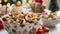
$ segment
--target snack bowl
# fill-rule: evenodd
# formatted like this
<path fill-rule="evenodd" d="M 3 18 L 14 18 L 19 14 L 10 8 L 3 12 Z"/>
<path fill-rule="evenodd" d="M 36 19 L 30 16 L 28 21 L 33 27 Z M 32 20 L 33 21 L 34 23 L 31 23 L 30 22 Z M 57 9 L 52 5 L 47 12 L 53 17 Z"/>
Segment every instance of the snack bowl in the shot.
<path fill-rule="evenodd" d="M 59 19 L 55 20 L 50 20 L 42 18 L 41 20 L 42 20 L 43 25 L 50 27 L 54 27 L 58 24 L 60 20 Z"/>

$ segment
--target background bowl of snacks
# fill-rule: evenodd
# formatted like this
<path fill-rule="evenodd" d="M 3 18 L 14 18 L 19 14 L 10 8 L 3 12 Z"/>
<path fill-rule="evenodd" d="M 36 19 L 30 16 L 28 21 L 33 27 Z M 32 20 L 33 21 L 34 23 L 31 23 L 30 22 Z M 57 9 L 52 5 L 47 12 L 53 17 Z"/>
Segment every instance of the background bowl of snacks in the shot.
<path fill-rule="evenodd" d="M 42 16 L 42 19 L 41 19 L 44 25 L 54 27 L 58 24 L 60 20 L 56 13 L 54 12 L 48 15 Z"/>

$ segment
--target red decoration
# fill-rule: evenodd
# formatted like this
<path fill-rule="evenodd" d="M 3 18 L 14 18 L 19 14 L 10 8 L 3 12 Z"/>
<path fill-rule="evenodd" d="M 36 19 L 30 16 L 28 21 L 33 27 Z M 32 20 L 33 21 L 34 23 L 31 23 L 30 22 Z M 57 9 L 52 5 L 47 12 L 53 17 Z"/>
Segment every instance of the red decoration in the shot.
<path fill-rule="evenodd" d="M 39 2 L 42 6 L 43 3 L 43 0 L 35 0 L 35 2 Z"/>
<path fill-rule="evenodd" d="M 46 27 L 42 25 L 40 25 L 36 30 L 35 34 L 45 34 L 45 33 L 49 34 L 49 30 L 50 32 L 49 28 Z"/>
<path fill-rule="evenodd" d="M 3 29 L 4 29 L 4 27 L 1 20 L 0 21 L 0 30 Z"/>
<path fill-rule="evenodd" d="M 4 27 L 2 23 L 0 23 L 0 30 L 3 29 L 4 29 Z"/>

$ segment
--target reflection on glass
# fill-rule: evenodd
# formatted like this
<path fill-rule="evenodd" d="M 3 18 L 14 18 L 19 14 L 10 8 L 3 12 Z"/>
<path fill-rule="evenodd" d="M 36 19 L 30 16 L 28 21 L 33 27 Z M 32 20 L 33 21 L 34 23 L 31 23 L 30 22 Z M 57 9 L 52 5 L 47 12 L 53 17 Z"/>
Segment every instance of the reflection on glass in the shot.
<path fill-rule="evenodd" d="M 0 4 L 0 7 L 2 7 L 2 4 Z"/>
<path fill-rule="evenodd" d="M 28 3 L 32 3 L 32 0 L 29 0 Z"/>
<path fill-rule="evenodd" d="M 10 3 L 7 3 L 7 7 L 10 7 Z"/>
<path fill-rule="evenodd" d="M 0 0 L 0 4 L 2 1 Z"/>
<path fill-rule="evenodd" d="M 8 0 L 4 0 L 4 2 L 8 2 Z"/>

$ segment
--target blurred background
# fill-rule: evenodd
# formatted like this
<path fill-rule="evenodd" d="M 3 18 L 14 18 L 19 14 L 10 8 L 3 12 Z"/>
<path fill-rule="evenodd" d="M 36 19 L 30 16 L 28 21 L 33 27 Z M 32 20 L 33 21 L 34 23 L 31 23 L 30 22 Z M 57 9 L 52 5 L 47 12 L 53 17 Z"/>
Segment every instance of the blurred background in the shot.
<path fill-rule="evenodd" d="M 0 4 L 5 5 L 8 3 L 12 4 L 16 2 L 17 1 L 19 1 L 24 2 L 22 1 L 26 2 L 25 1 L 29 2 L 33 1 L 32 2 L 35 0 L 0 0 Z M 43 4 L 47 5 L 47 8 L 49 8 L 49 6 L 51 2 L 50 3 L 51 0 L 42 0 L 44 1 Z M 60 9 L 60 4 L 59 6 L 60 1 L 59 3 L 60 0 L 55 0 L 58 2 L 57 3 Z M 52 1 L 56 1 L 54 0 Z"/>

